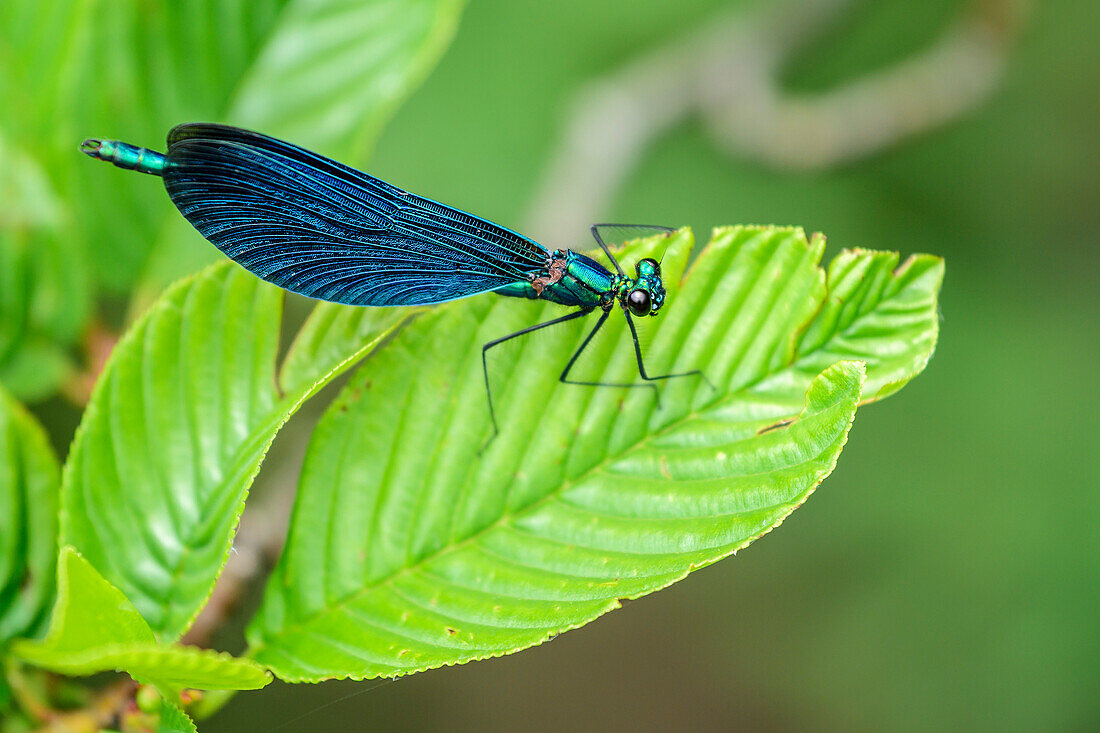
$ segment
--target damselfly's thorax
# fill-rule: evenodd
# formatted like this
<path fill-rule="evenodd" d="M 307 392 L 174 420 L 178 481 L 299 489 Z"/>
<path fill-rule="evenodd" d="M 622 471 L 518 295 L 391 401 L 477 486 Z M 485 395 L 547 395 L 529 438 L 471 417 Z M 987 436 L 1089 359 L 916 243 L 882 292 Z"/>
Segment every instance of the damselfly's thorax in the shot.
<path fill-rule="evenodd" d="M 577 306 L 588 309 L 600 308 L 608 312 L 616 303 L 636 316 L 656 315 L 664 303 L 665 291 L 661 278 L 659 263 L 649 257 L 636 264 L 636 277 L 630 277 L 610 271 L 599 262 L 571 250 L 556 250 L 548 255 L 543 271 L 531 277 L 529 296 L 565 305 Z"/>
<path fill-rule="evenodd" d="M 569 250 L 555 250 L 549 254 L 542 270 L 528 280 L 528 296 L 564 305 L 580 307 L 587 310 L 610 307 L 615 299 L 619 278 L 600 263 L 582 254 Z M 509 290 L 497 290 L 503 294 L 513 295 Z"/>

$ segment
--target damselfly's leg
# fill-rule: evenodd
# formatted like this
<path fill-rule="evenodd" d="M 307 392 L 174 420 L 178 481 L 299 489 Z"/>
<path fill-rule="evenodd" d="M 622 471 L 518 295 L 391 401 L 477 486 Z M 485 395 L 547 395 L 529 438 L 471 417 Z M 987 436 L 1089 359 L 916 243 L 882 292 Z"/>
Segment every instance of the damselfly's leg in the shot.
<path fill-rule="evenodd" d="M 483 371 L 488 405 L 493 429 L 493 433 L 483 446 L 482 451 L 498 435 L 498 429 L 488 376 L 486 355 L 488 350 L 500 344 L 515 338 L 544 328 L 569 321 L 592 313 L 592 308 L 587 309 L 583 308 L 566 315 L 528 327 L 483 344 Z M 603 317 L 606 318 L 606 312 Z"/>
<path fill-rule="evenodd" d="M 643 380 L 650 381 L 662 380 L 672 378 L 692 376 L 699 375 L 713 390 L 713 386 L 700 369 L 691 370 L 686 372 L 652 376 L 648 375 L 644 365 L 639 341 L 635 325 L 630 313 L 624 309 L 624 314 L 632 335 L 639 373 Z"/>
<path fill-rule="evenodd" d="M 571 380 L 566 377 L 579 357 L 606 321 L 610 314 L 610 310 L 603 312 L 596 324 L 568 362 L 560 376 L 559 381 L 569 384 L 588 386 L 623 387 L 647 387 L 655 389 L 653 394 L 657 394 L 656 385 L 650 384 L 628 383 L 613 383 Z"/>

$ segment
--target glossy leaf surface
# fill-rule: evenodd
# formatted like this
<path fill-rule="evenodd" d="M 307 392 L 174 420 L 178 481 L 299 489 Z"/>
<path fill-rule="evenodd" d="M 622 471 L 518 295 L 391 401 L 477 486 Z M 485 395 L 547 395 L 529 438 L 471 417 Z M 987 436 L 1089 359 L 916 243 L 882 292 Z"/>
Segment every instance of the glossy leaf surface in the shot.
<path fill-rule="evenodd" d="M 193 721 L 178 707 L 174 704 L 167 701 L 162 701 L 162 707 L 157 729 L 157 733 L 197 733 L 196 727 Z"/>
<path fill-rule="evenodd" d="M 247 659 L 235 659 L 227 654 L 176 645 L 158 646 L 152 630 L 126 597 L 100 575 L 93 566 L 70 547 L 63 547 L 59 561 L 57 602 L 48 634 L 41 642 L 16 641 L 12 652 L 25 661 L 50 670 L 72 675 L 86 675 L 108 670 L 125 671 L 137 680 L 156 685 L 168 694 L 186 687 L 206 689 L 257 689 L 267 684 L 271 678 L 262 667 Z"/>
<path fill-rule="evenodd" d="M 477 451 L 489 433 L 481 371 L 481 343 L 562 313 L 559 307 L 487 297 L 446 305 L 420 317 L 358 371 L 317 428 L 305 463 L 287 549 L 267 587 L 263 608 L 249 631 L 252 655 L 288 681 L 388 676 L 505 654 L 546 640 L 730 554 L 781 523 L 834 468 L 858 403 L 895 390 L 922 370 L 935 344 L 942 261 L 920 255 L 895 272 L 896 255 L 867 252 L 843 254 L 833 263 L 828 280 L 818 265 L 825 242 L 791 229 L 720 229 L 681 282 L 680 275 L 692 244 L 690 232 L 634 244 L 622 257 L 628 268 L 639 257 L 662 254 L 669 301 L 656 321 L 646 363 L 653 374 L 700 368 L 714 387 L 696 378 L 673 379 L 660 386 L 660 409 L 653 391 L 559 385 L 557 375 L 590 326 L 582 321 L 526 337 L 495 376 L 501 434 L 480 457 Z M 605 336 L 592 343 L 588 379 L 634 381 L 637 372 L 623 319 L 616 313 Z"/>
<path fill-rule="evenodd" d="M 77 548 L 132 601 L 162 641 L 181 636 L 204 603 L 227 556 L 246 493 L 276 432 L 306 399 L 373 346 L 370 329 L 352 332 L 359 341 L 321 336 L 329 362 L 313 361 L 311 370 L 282 393 L 276 387 L 276 364 L 283 293 L 228 262 L 186 279 L 164 295 L 119 343 L 99 380 L 66 463 L 62 493 L 62 538 Z"/>
<path fill-rule="evenodd" d="M 319 149 L 361 162 L 387 119 L 409 92 L 421 82 L 453 37 L 465 0 L 330 0 L 326 2 L 290 2 L 260 55 L 250 68 L 232 102 L 228 119 Z"/>

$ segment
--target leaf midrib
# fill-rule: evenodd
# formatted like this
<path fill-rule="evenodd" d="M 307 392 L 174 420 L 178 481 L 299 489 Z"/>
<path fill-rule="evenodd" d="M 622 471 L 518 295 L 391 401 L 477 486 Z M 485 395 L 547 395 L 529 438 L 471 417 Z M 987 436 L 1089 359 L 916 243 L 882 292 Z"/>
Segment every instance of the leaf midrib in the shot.
<path fill-rule="evenodd" d="M 487 533 L 499 529 L 516 518 L 535 509 L 545 502 L 555 497 L 577 482 L 603 469 L 610 463 L 620 458 L 627 452 L 638 448 L 722 403 L 727 402 L 743 394 L 757 384 L 784 371 L 794 368 L 800 360 L 824 349 L 839 337 L 843 337 L 865 317 L 873 313 L 884 303 L 897 297 L 905 288 L 889 297 L 878 301 L 874 306 L 847 325 L 842 331 L 835 331 L 829 339 L 810 351 L 795 355 L 791 362 L 782 369 L 764 374 L 729 394 L 725 400 L 718 399 L 701 407 L 691 409 L 679 418 L 649 433 L 641 440 L 625 446 L 613 453 L 609 453 L 601 460 L 524 507 L 504 512 L 498 519 L 459 542 L 439 549 L 416 562 L 360 588 L 325 607 L 281 627 L 278 633 L 272 637 L 261 635 L 264 643 L 249 646 L 244 655 L 254 656 L 268 645 L 270 638 L 284 637 L 288 630 L 302 628 L 319 618 L 373 591 L 474 542 Z M 816 319 L 816 315 L 798 328 L 797 333 L 804 333 Z M 684 282 L 690 274 L 690 270 L 684 275 Z M 831 289 L 825 292 L 826 299 Z"/>

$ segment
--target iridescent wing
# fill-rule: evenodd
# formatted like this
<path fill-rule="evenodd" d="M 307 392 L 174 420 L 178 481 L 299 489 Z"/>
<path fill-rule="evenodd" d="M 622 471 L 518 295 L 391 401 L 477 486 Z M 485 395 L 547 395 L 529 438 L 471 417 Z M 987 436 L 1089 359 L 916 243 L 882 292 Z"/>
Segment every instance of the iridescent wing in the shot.
<path fill-rule="evenodd" d="M 625 274 L 623 268 L 609 247 L 622 244 L 635 239 L 649 237 L 660 234 L 667 236 L 676 231 L 674 228 L 655 225 L 617 224 L 602 223 L 604 224 L 595 224 L 590 227 L 592 235 L 611 261 L 617 272 L 621 275 Z"/>
<path fill-rule="evenodd" d="M 654 225 L 626 224 L 614 224 L 603 223 L 592 225 L 591 229 L 594 237 L 598 240 L 609 246 L 619 245 L 625 242 L 635 239 L 649 237 L 660 234 L 670 234 L 678 230 L 670 227 Z"/>
<path fill-rule="evenodd" d="M 485 220 L 410 193 L 361 172 L 288 143 L 239 128 L 202 123 L 179 125 L 168 134 L 168 163 L 163 176 L 168 194 L 184 216 L 221 251 L 256 275 L 285 289 L 314 298 L 355 305 L 390 306 L 438 303 L 488 291 L 539 275 L 547 260 L 547 250 L 532 240 Z"/>

